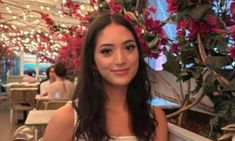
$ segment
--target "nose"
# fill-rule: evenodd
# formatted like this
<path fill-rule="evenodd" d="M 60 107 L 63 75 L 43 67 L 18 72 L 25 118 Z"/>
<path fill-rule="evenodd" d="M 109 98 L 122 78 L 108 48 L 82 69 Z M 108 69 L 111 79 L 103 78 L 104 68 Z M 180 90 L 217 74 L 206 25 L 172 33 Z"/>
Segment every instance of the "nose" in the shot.
<path fill-rule="evenodd" d="M 125 52 L 124 52 L 120 49 L 119 48 L 116 52 L 115 59 L 115 64 L 119 66 L 120 66 L 124 65 L 127 60 L 126 61 L 126 57 Z"/>

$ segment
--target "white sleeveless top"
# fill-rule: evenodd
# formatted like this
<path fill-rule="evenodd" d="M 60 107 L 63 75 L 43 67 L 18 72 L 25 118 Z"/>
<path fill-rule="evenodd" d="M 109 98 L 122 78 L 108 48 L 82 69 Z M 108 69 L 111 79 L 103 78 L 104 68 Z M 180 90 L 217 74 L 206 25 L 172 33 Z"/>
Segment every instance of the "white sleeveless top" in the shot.
<path fill-rule="evenodd" d="M 138 141 L 138 140 L 136 136 L 112 136 L 112 139 L 108 140 L 111 141 Z M 77 117 L 77 113 L 75 109 L 74 110 L 74 128 L 76 125 Z M 76 140 L 76 139 L 73 141 L 84 141 L 84 139 L 80 139 Z M 70 101 L 67 103 L 72 104 L 72 102 Z"/>

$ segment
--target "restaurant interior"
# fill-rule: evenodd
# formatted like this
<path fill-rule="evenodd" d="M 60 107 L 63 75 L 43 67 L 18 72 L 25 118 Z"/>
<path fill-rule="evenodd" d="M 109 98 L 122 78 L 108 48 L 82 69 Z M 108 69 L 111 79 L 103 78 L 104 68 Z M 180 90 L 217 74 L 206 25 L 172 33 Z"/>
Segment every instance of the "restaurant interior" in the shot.
<path fill-rule="evenodd" d="M 46 96 L 42 87 L 53 82 L 55 67 L 58 62 L 62 62 L 68 74 L 64 77 L 68 82 L 68 87 L 75 88 L 79 77 L 79 54 L 81 49 L 82 39 L 89 27 L 90 20 L 96 17 L 100 11 L 107 9 L 111 12 L 122 12 L 132 20 L 136 20 L 134 24 L 139 26 L 147 47 L 144 52 L 146 65 L 148 63 L 148 73 L 152 87 L 151 91 L 152 97 L 150 103 L 155 106 L 161 106 L 166 114 L 168 122 L 169 141 L 208 141 L 216 139 L 223 141 L 228 140 L 235 141 L 235 107 L 234 103 L 235 99 L 234 88 L 235 87 L 234 66 L 235 50 L 233 50 L 235 38 L 234 33 L 226 33 L 231 31 L 235 32 L 235 23 L 234 19 L 235 15 L 235 0 L 214 1 L 208 0 L 203 1 L 199 0 L 188 0 L 184 6 L 179 6 L 182 1 L 166 0 L 66 0 L 0 0 L 0 83 L 1 87 L 0 96 L 0 141 L 42 141 L 47 124 L 54 113 L 71 99 L 71 95 L 63 98 L 57 96 L 56 94 L 51 97 Z M 233 10 L 230 26 L 225 21 L 223 25 L 209 24 L 206 28 L 202 26 L 193 32 L 191 28 L 196 28 L 197 24 L 185 27 L 186 30 L 184 43 L 179 38 L 179 29 L 183 27 L 187 22 L 188 17 L 183 14 L 188 14 L 199 21 L 201 17 L 207 14 L 206 10 L 211 8 L 217 12 L 213 7 L 219 3 L 222 5 L 228 4 L 221 9 Z M 214 52 L 219 52 L 223 43 L 219 44 L 216 39 L 229 42 L 226 47 L 223 53 L 214 55 L 205 45 L 212 44 L 220 49 L 213 48 Z M 230 93 L 219 102 L 215 103 L 214 97 L 222 95 L 225 91 Z M 196 44 L 199 49 L 191 50 L 186 50 L 184 46 L 193 46 Z M 209 37 L 205 36 L 210 32 L 213 33 L 209 43 L 204 43 Z M 181 23 L 179 19 L 183 17 L 187 19 Z M 213 89 L 215 96 L 211 97 L 210 93 Z M 209 17 L 211 23 L 217 19 L 211 20 L 215 17 Z M 220 55 L 228 58 L 215 58 Z M 220 62 L 227 63 L 225 68 Z M 206 32 L 207 28 L 216 28 Z M 226 71 L 221 72 L 217 66 Z M 226 72 L 232 73 L 228 75 L 222 75 Z M 221 39 L 218 33 L 225 36 Z M 200 48 L 205 46 L 205 52 Z M 230 29 L 225 32 L 224 27 Z M 217 107 L 226 107 L 227 109 L 219 108 Z M 192 11 L 186 8 L 191 7 Z M 173 10 L 178 8 L 178 12 Z M 217 17 L 221 16 L 222 11 Z M 188 10 L 185 13 L 184 8 Z M 201 68 L 197 71 L 195 68 Z M 208 19 L 204 17 L 203 20 Z M 231 59 L 228 61 L 224 59 Z"/>

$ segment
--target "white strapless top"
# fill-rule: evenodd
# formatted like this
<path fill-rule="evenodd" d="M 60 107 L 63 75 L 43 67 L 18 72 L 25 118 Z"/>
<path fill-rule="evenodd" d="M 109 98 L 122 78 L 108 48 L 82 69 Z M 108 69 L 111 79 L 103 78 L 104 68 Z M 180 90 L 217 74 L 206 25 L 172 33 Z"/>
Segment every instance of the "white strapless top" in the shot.
<path fill-rule="evenodd" d="M 108 141 L 138 141 L 136 137 L 134 136 L 120 136 L 118 137 L 114 137 Z M 83 139 L 79 139 L 76 141 L 85 141 Z"/>
<path fill-rule="evenodd" d="M 112 137 L 114 138 L 109 141 L 138 141 L 136 137 L 134 136 L 121 136 L 117 137 Z"/>
<path fill-rule="evenodd" d="M 138 141 L 137 137 L 135 136 L 112 136 L 112 140 L 111 138 L 110 141 Z M 74 109 L 74 126 L 76 126 L 77 113 Z M 74 139 L 77 141 L 85 141 L 82 139 L 77 139 L 79 140 Z M 72 104 L 71 100 L 70 102 L 69 100 L 68 104 Z"/>

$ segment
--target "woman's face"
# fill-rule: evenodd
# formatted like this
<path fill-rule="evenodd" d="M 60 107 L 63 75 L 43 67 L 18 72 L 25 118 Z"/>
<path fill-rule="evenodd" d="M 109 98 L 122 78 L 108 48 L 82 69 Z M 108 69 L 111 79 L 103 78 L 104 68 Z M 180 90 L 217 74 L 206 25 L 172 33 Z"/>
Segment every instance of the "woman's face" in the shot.
<path fill-rule="evenodd" d="M 137 45 L 131 32 L 126 28 L 124 26 L 113 23 L 103 29 L 98 35 L 96 40 L 95 55 L 95 61 L 96 67 L 104 82 L 115 86 L 127 86 L 130 82 L 135 76 L 137 72 L 139 65 L 139 57 Z"/>
<path fill-rule="evenodd" d="M 52 67 L 49 72 L 49 77 L 51 81 L 55 81 L 55 76 L 54 67 Z"/>

